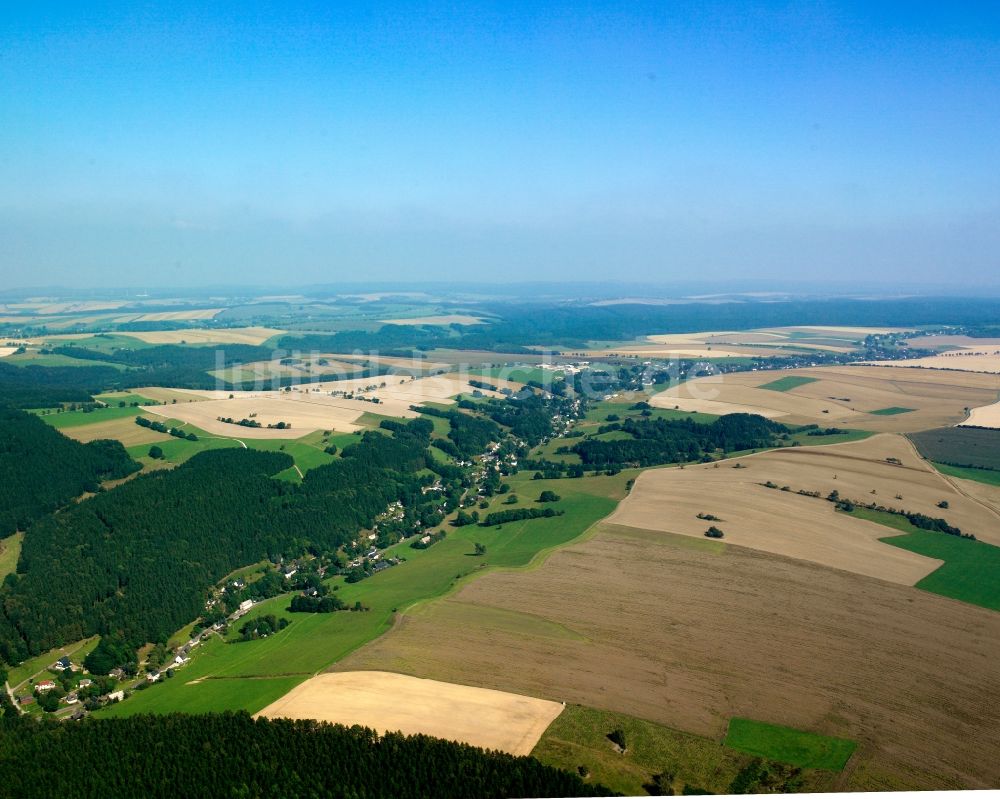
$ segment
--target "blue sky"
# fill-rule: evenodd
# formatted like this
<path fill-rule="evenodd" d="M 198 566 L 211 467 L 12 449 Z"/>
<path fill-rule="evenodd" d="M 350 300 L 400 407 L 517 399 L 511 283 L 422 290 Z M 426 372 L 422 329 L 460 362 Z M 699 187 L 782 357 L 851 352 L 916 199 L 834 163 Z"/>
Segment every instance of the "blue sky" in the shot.
<path fill-rule="evenodd" d="M 6 285 L 120 285 L 150 274 L 150 283 L 301 283 L 428 278 L 437 280 L 624 279 L 647 281 L 761 279 L 770 281 L 827 275 L 843 280 L 1000 282 L 1000 7 L 995 4 L 854 3 L 385 3 L 207 3 L 203 4 L 7 3 L 0 12 L 0 272 Z"/>

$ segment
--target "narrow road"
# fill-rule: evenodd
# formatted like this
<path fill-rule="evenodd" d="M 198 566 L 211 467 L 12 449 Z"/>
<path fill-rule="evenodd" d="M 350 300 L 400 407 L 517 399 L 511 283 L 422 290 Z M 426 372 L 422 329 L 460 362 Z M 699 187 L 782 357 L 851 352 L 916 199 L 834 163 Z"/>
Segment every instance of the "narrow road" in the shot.
<path fill-rule="evenodd" d="M 9 683 L 5 682 L 5 689 L 9 697 L 12 704 L 17 710 L 20 715 L 26 713 L 21 708 L 16 700 L 13 690 L 10 686 Z"/>

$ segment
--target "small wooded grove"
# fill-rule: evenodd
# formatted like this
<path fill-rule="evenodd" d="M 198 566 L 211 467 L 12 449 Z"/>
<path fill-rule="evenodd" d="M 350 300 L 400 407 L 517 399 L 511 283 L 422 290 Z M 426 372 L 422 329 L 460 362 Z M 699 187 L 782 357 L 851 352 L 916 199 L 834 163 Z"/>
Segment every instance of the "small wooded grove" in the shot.
<path fill-rule="evenodd" d="M 188 799 L 226 797 L 300 799 L 401 799 L 436 798 L 609 796 L 613 793 L 528 757 L 518 757 L 425 736 L 379 735 L 369 729 L 306 721 L 254 719 L 243 712 L 194 716 L 178 714 L 60 723 L 13 716 L 0 718 L 0 797 L 30 799 L 56 796 L 101 799 L 109 797 L 142 797 L 146 799 Z"/>
<path fill-rule="evenodd" d="M 689 462 L 702 460 L 718 451 L 725 453 L 775 446 L 781 438 L 789 433 L 789 428 L 758 415 L 737 413 L 723 416 L 710 423 L 699 423 L 691 419 L 628 419 L 618 428 L 632 437 L 607 441 L 591 439 L 577 443 L 570 449 L 579 455 L 584 464 L 594 467 L 635 466 L 643 467 L 666 463 Z"/>
<path fill-rule="evenodd" d="M 12 664 L 63 643 L 95 634 L 120 636 L 132 646 L 164 640 L 202 612 L 209 588 L 235 568 L 261 560 L 336 551 L 394 502 L 401 502 L 413 518 L 432 513 L 436 495 L 421 490 L 434 477 L 416 472 L 435 463 L 427 451 L 432 423 L 419 419 L 399 426 L 391 436 L 371 431 L 343 450 L 343 457 L 309 472 L 300 486 L 271 478 L 293 464 L 288 454 L 232 448 L 201 452 L 175 469 L 144 474 L 114 489 L 36 520 L 26 531 L 16 577 L 9 577 L 0 588 L 0 659 Z M 49 432 L 77 448 L 82 446 Z"/>
<path fill-rule="evenodd" d="M 101 481 L 124 477 L 141 468 L 129 456 L 118 441 L 101 440 L 82 444 L 61 434 L 36 416 L 4 405 L 0 405 L 0 537 L 5 537 L 19 529 L 24 530 L 35 520 L 88 491 L 96 491 Z"/>

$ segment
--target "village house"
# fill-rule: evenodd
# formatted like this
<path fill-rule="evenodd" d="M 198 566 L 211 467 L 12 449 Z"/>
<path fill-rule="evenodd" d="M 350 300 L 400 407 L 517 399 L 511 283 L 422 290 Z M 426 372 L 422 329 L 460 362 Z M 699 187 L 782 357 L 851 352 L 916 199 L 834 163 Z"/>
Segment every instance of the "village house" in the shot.
<path fill-rule="evenodd" d="M 247 612 L 252 608 L 253 604 L 253 600 L 248 599 L 241 602 L 239 606 L 239 612 Z"/>
<path fill-rule="evenodd" d="M 92 679 L 86 678 L 80 679 L 79 686 L 81 688 L 85 688 L 90 687 L 93 683 Z"/>
<path fill-rule="evenodd" d="M 159 671 L 155 671 L 147 673 L 146 678 L 147 682 L 151 683 L 155 683 L 160 679 L 161 675 Z"/>
<path fill-rule="evenodd" d="M 46 680 L 35 684 L 34 689 L 37 693 L 43 693 L 47 692 L 56 688 L 56 684 L 50 680 Z"/>
<path fill-rule="evenodd" d="M 120 690 L 109 693 L 106 698 L 110 702 L 115 702 L 124 700 L 124 690 Z"/>

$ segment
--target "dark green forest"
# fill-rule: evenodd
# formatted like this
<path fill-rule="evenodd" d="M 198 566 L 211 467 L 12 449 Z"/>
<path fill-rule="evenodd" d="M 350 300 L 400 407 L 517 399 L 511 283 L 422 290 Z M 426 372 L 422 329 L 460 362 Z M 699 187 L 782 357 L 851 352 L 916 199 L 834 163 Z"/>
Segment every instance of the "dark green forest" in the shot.
<path fill-rule="evenodd" d="M 697 461 L 709 458 L 716 452 L 727 453 L 775 446 L 781 441 L 780 437 L 789 433 L 789 428 L 755 414 L 729 414 L 707 424 L 688 419 L 626 419 L 624 423 L 608 426 L 629 433 L 631 438 L 607 441 L 591 439 L 579 442 L 571 448 L 587 466 L 603 468 L 630 466 L 646 467 L 660 464 Z"/>
<path fill-rule="evenodd" d="M 4 402 L 18 408 L 37 408 L 54 407 L 64 402 L 87 402 L 93 399 L 92 395 L 100 392 L 119 379 L 119 370 L 107 365 L 46 367 L 36 365 L 16 366 L 0 362 L 0 396 Z"/>
<path fill-rule="evenodd" d="M 141 467 L 131 459 L 118 441 L 101 440 L 82 444 L 61 434 L 34 415 L 0 404 L 0 538 L 19 530 L 24 530 L 35 520 L 55 510 L 85 492 L 97 491 L 101 481 L 125 477 Z"/>
<path fill-rule="evenodd" d="M 613 796 L 603 786 L 586 784 L 576 776 L 544 765 L 533 758 L 515 756 L 424 736 L 378 735 L 373 730 L 307 721 L 253 719 L 245 713 L 234 714 L 146 716 L 64 723 L 13 717 L 0 718 L 0 797 L 14 799 L 141 797 L 145 799 L 189 799 L 226 797 L 300 799 L 421 799 L 428 797 L 464 799 L 515 797 Z"/>
<path fill-rule="evenodd" d="M 935 298 L 914 297 L 873 302 L 843 299 L 667 305 L 620 304 L 599 306 L 549 303 L 543 307 L 538 303 L 495 303 L 482 305 L 482 312 L 500 317 L 498 321 L 488 325 L 420 327 L 384 324 L 378 331 L 346 331 L 330 334 L 287 335 L 278 341 L 281 347 L 341 352 L 381 350 L 386 353 L 404 354 L 441 347 L 514 353 L 532 353 L 531 346 L 583 347 L 590 341 L 628 340 L 652 334 L 732 330 L 798 325 L 888 326 L 908 328 L 926 325 L 991 325 L 1000 315 L 1000 302 L 993 299 Z"/>
<path fill-rule="evenodd" d="M 435 497 L 420 491 L 432 477 L 415 473 L 433 460 L 427 452 L 431 423 L 417 419 L 390 436 L 372 432 L 344 450 L 342 458 L 310 471 L 300 486 L 271 478 L 293 463 L 288 454 L 232 448 L 201 452 L 173 470 L 149 473 L 55 514 L 37 520 L 26 531 L 16 578 L 9 578 L 0 590 L 0 658 L 11 664 L 57 645 L 97 633 L 120 635 L 133 646 L 163 640 L 201 613 L 208 589 L 235 568 L 261 560 L 334 551 L 371 523 L 391 502 L 402 501 L 411 519 L 436 514 Z"/>

